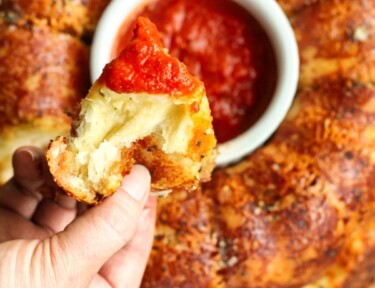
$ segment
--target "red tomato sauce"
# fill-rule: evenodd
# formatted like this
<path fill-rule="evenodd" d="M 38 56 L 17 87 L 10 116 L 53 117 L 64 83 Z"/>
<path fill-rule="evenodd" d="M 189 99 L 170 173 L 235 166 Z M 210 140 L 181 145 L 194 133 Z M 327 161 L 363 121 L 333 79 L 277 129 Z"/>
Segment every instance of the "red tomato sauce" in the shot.
<path fill-rule="evenodd" d="M 175 58 L 165 53 L 156 26 L 147 18 L 139 17 L 135 25 L 134 34 L 134 38 L 126 47 L 117 58 L 105 67 L 102 74 L 99 79 L 100 82 L 104 82 L 108 87 L 118 93 L 141 92 L 145 91 L 158 94 L 169 94 L 176 97 L 183 95 L 192 93 L 196 88 L 202 86 L 201 82 L 191 76 L 184 65 L 183 65 Z"/>
<path fill-rule="evenodd" d="M 264 30 L 252 16 L 241 6 L 229 0 L 155 0 L 146 5 L 125 22 L 119 32 L 114 48 L 114 56 L 118 54 L 129 42 L 132 36 L 132 29 L 137 16 L 145 16 L 155 23 L 160 33 L 164 46 L 169 49 L 170 53 L 184 63 L 192 74 L 204 82 L 213 117 L 213 125 L 218 142 L 222 143 L 234 138 L 253 125 L 266 109 L 271 99 L 276 85 L 277 73 L 276 61 L 272 46 Z"/>

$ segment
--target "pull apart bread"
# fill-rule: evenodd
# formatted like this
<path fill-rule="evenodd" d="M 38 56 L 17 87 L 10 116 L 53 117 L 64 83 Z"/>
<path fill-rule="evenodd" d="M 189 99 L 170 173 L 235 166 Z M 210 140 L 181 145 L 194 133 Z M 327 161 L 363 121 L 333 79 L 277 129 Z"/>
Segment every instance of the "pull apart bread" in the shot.
<path fill-rule="evenodd" d="M 169 54 L 162 45 L 156 27 L 146 18 L 138 18 L 135 28 L 133 40 L 121 54 L 104 68 L 103 73 L 93 85 L 86 98 L 82 100 L 80 113 L 73 122 L 70 136 L 65 137 L 59 136 L 50 145 L 46 155 L 51 172 L 57 184 L 73 197 L 86 203 L 94 204 L 111 195 L 121 184 L 123 176 L 127 174 L 135 163 L 145 165 L 150 171 L 152 179 L 152 190 L 157 191 L 176 188 L 194 189 L 200 181 L 209 181 L 214 165 L 216 140 L 212 126 L 212 118 L 203 83 L 191 76 L 184 65 Z"/>

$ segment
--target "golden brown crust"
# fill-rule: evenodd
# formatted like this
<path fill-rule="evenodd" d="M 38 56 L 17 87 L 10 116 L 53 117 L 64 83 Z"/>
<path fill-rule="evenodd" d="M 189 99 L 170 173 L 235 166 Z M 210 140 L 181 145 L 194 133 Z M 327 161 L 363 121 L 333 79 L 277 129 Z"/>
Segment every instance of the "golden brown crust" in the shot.
<path fill-rule="evenodd" d="M 88 0 L 87 9 L 88 7 L 89 22 L 87 23 L 86 30 L 87 30 L 86 34 L 89 36 L 93 34 L 102 14 L 107 6 L 111 1 L 112 0 Z"/>
<path fill-rule="evenodd" d="M 194 189 L 199 185 L 199 179 L 191 178 L 184 166 L 177 166 L 174 159 L 166 156 L 164 151 L 158 145 L 153 137 L 147 137 L 138 141 L 137 141 L 133 147 L 134 151 L 134 156 L 135 162 L 146 166 L 150 171 L 152 182 L 152 190 L 164 190 L 172 188 L 170 183 L 179 183 L 178 186 Z"/>
<path fill-rule="evenodd" d="M 159 219 L 156 228 L 156 233 L 150 260 L 148 264 L 143 282 L 142 287 L 146 288 L 161 287 L 207 287 L 218 288 L 222 287 L 221 277 L 218 273 L 219 269 L 219 256 L 217 246 L 217 236 L 213 233 L 212 220 L 212 201 L 203 196 L 200 191 L 189 193 L 185 191 L 175 191 L 167 197 L 159 199 L 157 211 Z"/>
<path fill-rule="evenodd" d="M 287 15 L 291 17 L 296 14 L 300 13 L 303 9 L 316 2 L 321 1 L 319 0 L 277 0 L 277 1 L 283 10 Z"/>
<path fill-rule="evenodd" d="M 319 280 L 304 287 L 305 288 L 352 288 L 373 287 L 375 284 L 375 233 L 374 235 L 375 227 L 374 215 L 370 215 L 366 220 L 356 226 L 351 234 L 347 238 L 340 252 L 337 256 L 337 260 L 325 271 L 323 276 Z"/>
<path fill-rule="evenodd" d="M 105 8 L 110 1 L 108 0 L 71 0 L 67 1 L 63 0 L 40 0 L 36 1 L 24 0 L 3 0 L 0 4 L 0 19 L 8 24 L 15 24 L 21 26 L 35 25 L 42 26 L 49 26 L 51 29 L 71 34 L 79 37 L 83 36 L 91 36 L 102 13 Z"/>
<path fill-rule="evenodd" d="M 53 32 L 47 27 L 34 27 L 26 29 L 0 24 L 0 66 L 0 108 L 2 116 L 0 119 L 0 129 L 5 125 L 13 125 L 32 121 L 45 116 L 53 116 L 66 121 L 70 124 L 70 119 L 66 114 L 72 113 L 75 104 L 85 95 L 88 88 L 88 48 L 78 40 L 70 36 Z"/>
<path fill-rule="evenodd" d="M 369 82 L 374 83 L 375 79 L 375 73 L 374 69 L 375 61 L 375 55 L 372 51 L 375 46 L 375 40 L 374 36 L 375 26 L 375 2 L 366 0 L 354 1 L 347 0 L 343 1 L 318 1 L 294 16 L 292 22 L 297 39 L 300 51 L 301 63 L 300 84 L 303 86 L 312 84 L 318 77 L 327 76 L 335 77 L 336 79 L 347 78 L 365 83 Z"/>
<path fill-rule="evenodd" d="M 75 167 L 71 155 L 65 152 L 68 140 L 67 137 L 58 136 L 55 140 L 50 143 L 47 151 L 46 156 L 50 171 L 53 176 L 54 180 L 59 187 L 63 188 L 65 193 L 78 201 L 82 201 L 91 204 L 98 204 L 103 201 L 106 197 L 111 196 L 121 184 L 123 176 L 127 175 L 130 171 L 135 162 L 133 157 L 134 153 L 132 148 L 128 149 L 124 148 L 121 153 L 121 158 L 117 161 L 111 164 L 110 170 L 112 175 L 120 175 L 116 182 L 107 178 L 102 178 L 99 186 L 106 187 L 106 190 L 95 190 L 90 193 L 85 193 L 81 191 L 77 191 L 77 189 L 73 184 L 71 178 L 74 176 L 79 175 L 79 171 L 80 167 Z"/>

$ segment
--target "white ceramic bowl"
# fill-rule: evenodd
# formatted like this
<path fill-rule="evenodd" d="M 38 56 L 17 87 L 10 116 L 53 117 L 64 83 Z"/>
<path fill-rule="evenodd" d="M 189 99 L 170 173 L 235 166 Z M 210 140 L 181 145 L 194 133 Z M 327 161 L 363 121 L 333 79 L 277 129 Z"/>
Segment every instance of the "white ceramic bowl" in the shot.
<path fill-rule="evenodd" d="M 239 4 L 249 11 L 265 30 L 271 41 L 275 53 L 277 64 L 277 72 L 278 78 L 274 94 L 270 103 L 263 115 L 245 132 L 233 139 L 218 146 L 219 155 L 217 159 L 217 165 L 223 166 L 237 161 L 263 144 L 275 131 L 283 120 L 291 105 L 295 94 L 298 80 L 299 70 L 299 58 L 297 45 L 293 31 L 285 15 L 275 0 L 234 0 Z M 112 0 L 100 20 L 94 36 L 91 53 L 91 77 L 92 81 L 96 80 L 99 76 L 104 66 L 111 60 L 110 57 L 115 39 L 119 30 L 125 19 L 133 13 L 145 0 Z"/>

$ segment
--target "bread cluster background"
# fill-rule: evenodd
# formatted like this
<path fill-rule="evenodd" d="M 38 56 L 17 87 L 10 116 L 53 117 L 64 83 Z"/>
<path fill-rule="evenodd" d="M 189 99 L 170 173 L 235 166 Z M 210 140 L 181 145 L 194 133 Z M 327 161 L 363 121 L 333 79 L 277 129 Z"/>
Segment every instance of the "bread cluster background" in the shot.
<path fill-rule="evenodd" d="M 310 0 L 278 0 L 292 23 L 298 40 L 301 58 L 300 84 L 295 102 L 287 117 L 272 139 L 263 147 L 235 165 L 217 170 L 211 182 L 190 193 L 175 190 L 168 198 L 159 199 L 157 227 L 153 249 L 142 287 L 371 287 L 375 281 L 375 221 L 374 217 L 375 191 L 374 175 L 375 119 L 375 53 L 375 2 L 368 0 Z M 22 1 L 2 1 L 0 8 L 0 64 L 6 69 L 0 69 L 0 167 L 2 175 L 8 175 L 9 160 L 14 148 L 22 144 L 47 145 L 49 140 L 71 127 L 66 113 L 75 113 L 75 106 L 88 90 L 88 48 L 93 29 L 102 9 L 109 1 L 61 1 Z"/>

